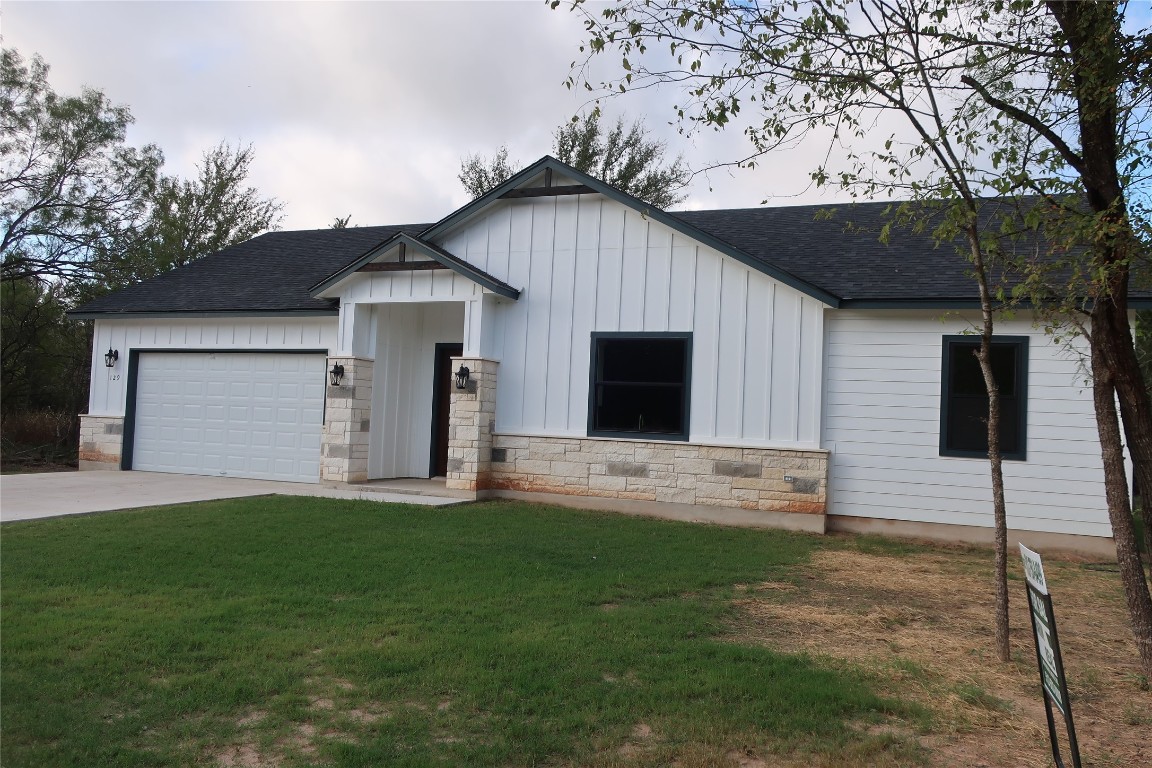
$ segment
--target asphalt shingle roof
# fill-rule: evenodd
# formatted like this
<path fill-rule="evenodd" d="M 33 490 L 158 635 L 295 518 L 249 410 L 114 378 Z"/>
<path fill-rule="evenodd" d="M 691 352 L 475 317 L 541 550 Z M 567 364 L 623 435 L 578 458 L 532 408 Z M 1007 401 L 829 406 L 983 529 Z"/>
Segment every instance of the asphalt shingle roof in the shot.
<path fill-rule="evenodd" d="M 889 302 L 923 301 L 934 302 L 977 300 L 978 296 L 970 265 L 958 249 L 962 242 L 937 244 L 929 231 L 913 232 L 909 228 L 893 226 L 888 243 L 881 242 L 880 233 L 888 218 L 886 201 L 848 204 L 674 212 L 675 217 L 760 260 L 769 263 L 846 301 Z M 1003 241 L 1002 247 L 1025 253 L 1033 252 L 1039 241 L 1035 236 Z M 982 210 L 982 226 L 989 227 L 996 211 L 994 202 Z"/>
<path fill-rule="evenodd" d="M 876 305 L 918 303 L 946 305 L 974 302 L 978 297 L 970 266 L 953 243 L 936 244 L 930 233 L 894 227 L 886 244 L 880 238 L 888 202 L 675 212 L 667 214 L 760 261 L 845 301 Z M 268 233 L 152 279 L 99 298 L 75 311 L 79 316 L 134 313 L 334 311 L 336 300 L 312 298 L 309 289 L 347 266 L 399 232 L 415 236 L 432 225 L 420 224 Z M 1004 246 L 1025 253 L 1037 252 L 1040 242 L 1035 237 L 1005 241 Z M 1132 299 L 1147 299 L 1152 293 L 1133 290 Z M 995 204 L 985 206 L 986 213 L 995 214 Z"/>
<path fill-rule="evenodd" d="M 336 308 L 335 300 L 313 298 L 308 292 L 312 286 L 399 232 L 416 234 L 427 228 L 428 224 L 270 232 L 200 259 L 190 264 L 99 298 L 77 309 L 76 314 L 190 312 L 330 311 Z"/>

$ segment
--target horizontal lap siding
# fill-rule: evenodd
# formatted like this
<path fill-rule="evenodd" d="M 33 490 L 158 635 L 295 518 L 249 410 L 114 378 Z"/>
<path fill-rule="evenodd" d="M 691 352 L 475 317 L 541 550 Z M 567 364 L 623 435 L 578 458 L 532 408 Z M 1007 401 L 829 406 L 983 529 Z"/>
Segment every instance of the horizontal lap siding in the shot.
<path fill-rule="evenodd" d="M 511 201 L 450 234 L 441 246 L 522 291 L 519 301 L 493 304 L 492 332 L 485 342 L 484 355 L 500 361 L 496 417 L 499 432 L 582 437 L 587 431 L 591 332 L 688 331 L 693 332 L 690 439 L 735 445 L 817 447 L 819 438 L 820 376 L 823 336 L 823 305 L 620 204 L 595 194 Z"/>
<path fill-rule="evenodd" d="M 938 315 L 926 312 L 867 312 L 829 311 L 826 323 L 825 446 L 832 451 L 830 474 L 830 512 L 838 515 L 990 527 L 992 522 L 989 470 L 987 460 L 939 456 L 940 388 L 942 337 L 970 330 L 977 318 L 951 318 L 942 324 Z M 1008 522 L 1011 528 L 1109 537 L 1100 455 L 1090 393 L 1080 353 L 1052 343 L 1051 338 L 1025 318 L 997 323 L 997 335 L 1029 335 L 1027 461 L 1004 461 Z"/>
<path fill-rule="evenodd" d="M 169 350 L 192 349 L 288 351 L 297 350 L 328 350 L 334 348 L 338 323 L 335 316 L 295 318 L 286 317 L 215 319 L 190 318 L 186 319 L 148 319 L 124 320 L 100 319 L 95 322 L 89 413 L 95 415 L 124 416 L 127 378 L 128 354 L 133 349 Z M 120 356 L 115 369 L 105 367 L 103 355 L 110 347 L 117 350 Z"/>

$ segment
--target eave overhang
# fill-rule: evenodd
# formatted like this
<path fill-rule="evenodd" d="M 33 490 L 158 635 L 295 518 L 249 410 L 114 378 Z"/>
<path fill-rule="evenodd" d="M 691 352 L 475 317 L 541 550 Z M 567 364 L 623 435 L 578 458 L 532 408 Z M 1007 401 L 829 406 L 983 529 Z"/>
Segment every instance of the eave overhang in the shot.
<path fill-rule="evenodd" d="M 932 298 L 930 299 L 843 299 L 840 304 L 840 309 L 937 309 L 952 310 L 981 309 L 980 299 L 970 298 Z M 1129 310 L 1145 310 L 1152 309 L 1152 297 L 1130 297 L 1127 302 Z M 1021 301 L 1011 307 L 995 306 L 994 311 L 1016 308 L 1025 309 L 1035 309 L 1036 305 L 1030 301 Z M 1090 309 L 1091 301 L 1085 301 L 1084 309 Z"/>
<path fill-rule="evenodd" d="M 210 318 L 277 317 L 282 318 L 293 317 L 337 317 L 339 313 L 337 306 L 330 309 L 286 310 L 184 310 L 162 311 L 110 311 L 96 312 L 70 311 L 66 312 L 68 317 L 75 320 L 95 320 L 146 319 Z"/>

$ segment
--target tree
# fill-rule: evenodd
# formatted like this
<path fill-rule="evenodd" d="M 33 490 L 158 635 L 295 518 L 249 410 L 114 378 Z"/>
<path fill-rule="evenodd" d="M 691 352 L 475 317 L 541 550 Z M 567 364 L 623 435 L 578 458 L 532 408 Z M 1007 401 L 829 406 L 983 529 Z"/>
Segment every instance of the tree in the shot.
<path fill-rule="evenodd" d="M 469 155 L 462 159 L 460 172 L 458 177 L 462 185 L 474 198 L 479 197 L 504 182 L 520 170 L 519 164 L 509 160 L 507 147 L 501 146 L 490 160 L 479 154 Z"/>
<path fill-rule="evenodd" d="M 754 150 L 740 164 L 751 167 L 770 152 L 820 134 L 834 146 L 848 145 L 847 166 L 836 173 L 822 164 L 812 171 L 816 183 L 836 182 L 860 195 L 884 194 L 961 201 L 951 219 L 967 237 L 974 265 L 987 248 L 977 248 L 970 195 L 987 191 L 1011 196 L 1040 195 L 1046 203 L 1020 209 L 1024 226 L 1043 227 L 1058 246 L 1058 258 L 1034 259 L 1027 265 L 1021 295 L 1055 307 L 1063 320 L 1084 330 L 1089 345 L 1109 511 L 1134 634 L 1146 672 L 1152 675 L 1152 604 L 1134 536 L 1113 395 L 1117 394 L 1140 485 L 1152 476 L 1152 410 L 1136 360 L 1127 320 L 1127 286 L 1136 250 L 1131 209 L 1122 193 L 1146 165 L 1146 119 L 1152 91 L 1149 75 L 1150 35 L 1122 32 L 1123 7 L 1115 3 L 1012 0 L 820 0 L 762 3 L 709 0 L 625 0 L 594 14 L 575 0 L 588 28 L 587 59 L 610 51 L 621 54 L 622 74 L 612 82 L 592 84 L 579 62 L 569 83 L 612 92 L 670 84 L 681 85 L 686 101 L 675 110 L 691 126 L 722 128 L 744 118 L 749 105 L 756 111 L 744 128 Z M 1088 212 L 1068 199 L 1073 190 L 1088 198 Z M 989 380 L 990 422 L 994 420 L 995 385 Z M 891 114 L 904 119 L 902 128 L 890 127 Z"/>
<path fill-rule="evenodd" d="M 251 146 L 233 148 L 226 143 L 221 143 L 205 153 L 197 168 L 197 178 L 189 180 L 165 176 L 161 178 L 151 199 L 148 216 L 124 259 L 109 259 L 112 268 L 104 279 L 110 284 L 123 284 L 156 275 L 251 238 L 278 225 L 283 205 L 274 199 L 263 199 L 256 187 L 246 186 L 254 152 Z"/>
<path fill-rule="evenodd" d="M 557 158 L 577 169 L 626 192 L 658 208 L 669 208 L 684 200 L 681 191 L 692 177 L 680 156 L 669 162 L 665 162 L 666 144 L 651 138 L 641 120 L 626 126 L 622 117 L 605 134 L 599 110 L 594 110 L 587 115 L 560 126 L 554 133 L 553 149 Z M 478 155 L 467 156 L 461 163 L 460 181 L 474 198 L 480 196 L 512 176 L 519 170 L 519 165 L 509 161 L 507 148 L 502 146 L 490 160 Z"/>
<path fill-rule="evenodd" d="M 0 282 L 0 301 L 5 309 L 0 315 L 0 359 L 2 366 L 0 385 L 4 394 L 2 404 L 4 412 L 52 409 L 75 414 L 86 400 L 88 378 L 87 351 L 90 339 L 87 329 L 69 321 L 65 313 L 70 304 L 66 288 L 58 282 L 46 284 L 28 277 L 23 279 Z"/>
<path fill-rule="evenodd" d="M 163 155 L 155 145 L 137 149 L 125 145 L 126 128 L 133 120 L 127 108 L 111 105 L 102 92 L 87 88 L 78 96 L 58 96 L 47 83 L 47 65 L 37 56 L 27 66 L 16 51 L 5 48 L 0 55 L 0 220 L 4 229 L 0 245 L 0 277 L 5 280 L 87 277 L 108 266 L 147 209 L 149 197 L 155 186 Z"/>
<path fill-rule="evenodd" d="M 206 152 L 194 180 L 161 175 L 162 153 L 152 144 L 138 150 L 125 144 L 125 131 L 133 120 L 127 107 L 111 105 L 102 92 L 87 88 L 78 96 L 58 96 L 47 83 L 48 66 L 37 56 L 26 64 L 17 52 L 6 48 L 0 55 L 0 220 L 4 224 L 0 250 L 0 317 L 3 323 L 2 380 L 5 412 L 20 408 L 56 408 L 76 413 L 87 399 L 91 325 L 67 319 L 66 311 L 93 296 L 186 263 L 276 226 L 282 205 L 246 185 L 253 149 L 222 144 Z"/>

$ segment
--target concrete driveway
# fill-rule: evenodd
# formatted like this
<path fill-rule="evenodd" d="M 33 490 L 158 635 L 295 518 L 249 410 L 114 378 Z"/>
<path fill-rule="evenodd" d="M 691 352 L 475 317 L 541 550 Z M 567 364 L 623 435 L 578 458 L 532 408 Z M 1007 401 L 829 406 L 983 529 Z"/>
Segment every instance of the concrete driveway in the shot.
<path fill-rule="evenodd" d="M 341 489 L 312 484 L 131 471 L 85 471 L 5 475 L 0 478 L 0 521 L 4 522 L 189 502 L 274 494 L 310 496 L 346 499 L 358 499 L 438 506 L 462 502 L 459 498 L 395 493 L 355 489 Z"/>

